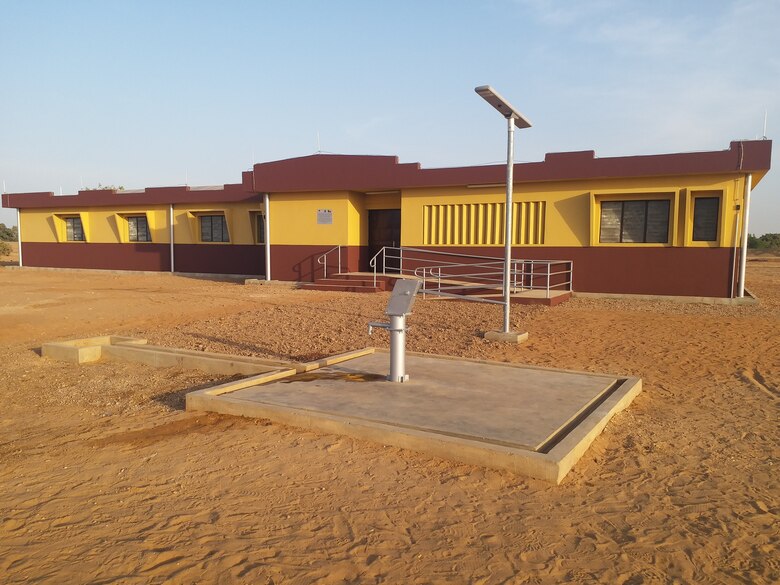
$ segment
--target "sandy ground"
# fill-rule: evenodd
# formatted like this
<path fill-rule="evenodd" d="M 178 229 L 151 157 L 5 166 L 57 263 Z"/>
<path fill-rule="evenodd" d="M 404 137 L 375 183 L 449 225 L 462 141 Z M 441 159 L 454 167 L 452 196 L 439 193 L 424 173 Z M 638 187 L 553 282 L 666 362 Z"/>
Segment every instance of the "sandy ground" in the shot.
<path fill-rule="evenodd" d="M 76 366 L 38 357 L 43 341 L 111 333 L 137 335 L 164 345 L 300 360 L 387 341 L 383 333 L 368 338 L 365 323 L 381 318 L 387 296 L 298 291 L 284 285 L 241 285 L 168 276 L 0 269 L 0 583 L 563 583 L 772 583 L 780 580 L 778 445 L 778 406 L 780 402 L 780 261 L 750 262 L 749 286 L 762 300 L 761 305 L 732 307 L 630 301 L 575 299 L 555 308 L 513 308 L 513 324 L 530 332 L 530 342 L 518 347 L 487 343 L 477 334 L 500 323 L 500 307 L 435 300 L 417 302 L 407 342 L 411 350 L 641 376 L 645 390 L 631 407 L 616 417 L 560 486 L 333 435 L 316 434 L 262 421 L 183 412 L 183 394 L 214 380 L 202 373 L 113 363 Z"/>

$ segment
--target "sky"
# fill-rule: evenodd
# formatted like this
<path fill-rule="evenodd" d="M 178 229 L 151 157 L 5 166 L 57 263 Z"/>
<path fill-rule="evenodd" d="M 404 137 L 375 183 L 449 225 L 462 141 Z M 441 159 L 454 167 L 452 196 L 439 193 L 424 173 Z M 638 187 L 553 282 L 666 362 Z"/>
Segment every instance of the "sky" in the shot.
<path fill-rule="evenodd" d="M 48 191 L 68 193 L 100 184 L 137 188 L 166 185 L 212 185 L 235 182 L 254 163 L 324 152 L 350 154 L 387 154 L 430 167 L 499 163 L 506 160 L 505 123 L 474 91 L 475 86 L 491 84 L 534 124 L 516 133 L 516 161 L 540 161 L 548 151 L 593 150 L 601 157 L 727 149 L 731 140 L 762 138 L 766 113 L 768 139 L 780 131 L 780 15 L 779 0 L 441 0 L 127 1 L 0 0 L 0 176 L 6 192 Z M 750 232 L 780 232 L 780 168 L 775 168 L 753 191 Z M 0 223 L 16 224 L 15 210 L 0 209 Z M 780 162 L 777 144 L 772 164 Z"/>

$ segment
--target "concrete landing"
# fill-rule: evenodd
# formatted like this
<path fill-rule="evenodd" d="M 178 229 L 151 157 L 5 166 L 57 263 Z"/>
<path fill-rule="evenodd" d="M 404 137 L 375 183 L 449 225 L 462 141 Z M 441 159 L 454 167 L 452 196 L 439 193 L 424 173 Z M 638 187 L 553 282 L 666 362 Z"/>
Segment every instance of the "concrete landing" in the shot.
<path fill-rule="evenodd" d="M 253 377 L 252 386 L 200 390 L 187 395 L 187 409 L 265 418 L 292 425 L 376 441 L 466 463 L 509 470 L 519 474 L 559 483 L 614 414 L 626 407 L 641 390 L 640 379 L 415 354 L 406 356 L 410 381 L 399 385 L 385 381 L 390 359 L 385 351 L 377 351 L 304 373 L 276 374 L 264 380 L 263 375 Z"/>

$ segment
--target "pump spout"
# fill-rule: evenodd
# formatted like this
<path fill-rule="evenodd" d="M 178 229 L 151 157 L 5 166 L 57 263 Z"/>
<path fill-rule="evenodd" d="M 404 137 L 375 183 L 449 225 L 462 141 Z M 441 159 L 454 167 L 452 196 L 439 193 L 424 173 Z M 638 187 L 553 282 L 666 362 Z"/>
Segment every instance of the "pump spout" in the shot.
<path fill-rule="evenodd" d="M 375 328 L 388 329 L 390 328 L 390 324 L 385 322 L 369 322 L 368 327 L 368 334 L 371 335 L 373 334 L 373 329 Z"/>

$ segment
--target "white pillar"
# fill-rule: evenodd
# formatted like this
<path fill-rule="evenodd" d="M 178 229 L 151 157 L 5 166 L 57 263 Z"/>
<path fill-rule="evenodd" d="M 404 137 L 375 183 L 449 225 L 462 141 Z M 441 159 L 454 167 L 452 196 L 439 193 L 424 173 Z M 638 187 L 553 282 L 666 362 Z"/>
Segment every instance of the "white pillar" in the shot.
<path fill-rule="evenodd" d="M 170 204 L 169 213 L 169 227 L 170 249 L 170 272 L 173 273 L 175 272 L 174 247 L 174 208 L 173 204 Z"/>
<path fill-rule="evenodd" d="M 744 297 L 745 279 L 747 252 L 749 225 L 749 210 L 750 196 L 752 188 L 752 174 L 747 174 L 746 179 L 743 206 L 744 207 L 742 233 L 742 245 L 741 249 L 738 288 L 738 297 Z"/>
<path fill-rule="evenodd" d="M 270 232 L 270 202 L 268 193 L 264 193 L 263 197 L 264 199 L 264 209 L 265 219 L 264 224 L 265 258 L 265 281 L 271 281 L 271 275 Z"/>
<path fill-rule="evenodd" d="M 22 242 L 21 219 L 21 213 L 19 208 L 17 208 L 17 232 L 18 254 L 18 263 L 19 267 L 23 267 L 22 246 Z"/>

